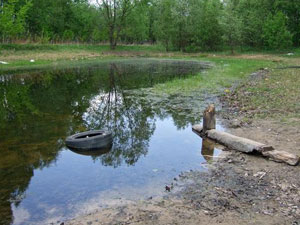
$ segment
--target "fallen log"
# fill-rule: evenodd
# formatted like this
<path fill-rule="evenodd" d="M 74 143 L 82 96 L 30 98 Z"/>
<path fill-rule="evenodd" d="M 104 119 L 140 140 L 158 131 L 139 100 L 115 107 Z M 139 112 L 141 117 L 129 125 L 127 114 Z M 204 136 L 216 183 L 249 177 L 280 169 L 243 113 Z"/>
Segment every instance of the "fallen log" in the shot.
<path fill-rule="evenodd" d="M 245 138 L 240 137 L 221 131 L 216 130 L 215 127 L 216 122 L 215 117 L 215 110 L 214 105 L 209 105 L 207 109 L 203 112 L 203 126 L 199 125 L 194 125 L 192 130 L 203 138 L 208 138 L 216 142 L 225 146 L 230 149 L 235 150 L 246 153 L 250 153 L 257 152 L 266 157 L 272 160 L 279 162 L 284 162 L 290 165 L 294 166 L 298 164 L 300 160 L 299 156 L 283 151 L 279 151 L 275 150 L 272 146 L 261 143 Z"/>
<path fill-rule="evenodd" d="M 231 149 L 247 153 L 251 153 L 255 151 L 258 152 L 262 153 L 266 151 L 274 150 L 275 149 L 271 146 L 266 145 L 252 140 L 236 136 L 233 135 L 225 132 L 219 131 L 215 129 L 204 131 L 202 127 L 203 126 L 197 125 L 193 127 L 193 131 L 194 131 L 198 133 L 203 137 L 207 137 Z"/>
<path fill-rule="evenodd" d="M 271 146 L 248 139 L 240 137 L 224 132 L 213 129 L 212 130 L 208 130 L 204 132 L 202 125 L 196 125 L 191 129 L 203 138 L 208 138 L 217 142 L 218 143 L 223 145 L 230 149 L 235 150 L 246 153 L 250 153 L 257 152 L 270 159 L 277 162 L 283 162 L 288 164 L 294 166 L 298 164 L 300 159 L 299 156 L 283 151 L 273 150 L 275 149 Z"/>
<path fill-rule="evenodd" d="M 290 165 L 296 166 L 299 162 L 299 157 L 296 155 L 283 151 L 274 150 L 272 151 L 262 152 L 263 156 L 268 157 L 268 158 L 277 162 L 284 162 Z"/>

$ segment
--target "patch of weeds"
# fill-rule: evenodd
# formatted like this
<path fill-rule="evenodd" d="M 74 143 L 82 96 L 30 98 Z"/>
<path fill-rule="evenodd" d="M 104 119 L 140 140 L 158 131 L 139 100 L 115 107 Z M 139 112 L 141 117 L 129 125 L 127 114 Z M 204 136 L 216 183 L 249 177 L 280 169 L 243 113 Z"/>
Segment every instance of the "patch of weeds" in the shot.
<path fill-rule="evenodd" d="M 270 72 L 266 77 L 253 81 L 248 81 L 235 90 L 228 98 L 231 105 L 236 104 L 238 107 L 240 112 L 246 117 L 251 117 L 264 118 L 269 117 L 278 119 L 283 123 L 287 123 L 294 118 L 300 118 L 300 69 L 289 69 L 287 70 L 275 70 Z"/>
<path fill-rule="evenodd" d="M 233 86 L 237 82 L 242 80 L 247 77 L 251 73 L 256 71 L 260 68 L 263 68 L 271 66 L 275 64 L 269 61 L 259 60 L 252 60 L 229 58 L 202 58 L 198 60 L 204 59 L 213 63 L 215 65 L 210 69 L 208 69 L 196 75 L 190 76 L 186 78 L 179 78 L 163 84 L 158 84 L 154 86 L 153 90 L 158 93 L 177 94 L 189 95 L 196 91 L 210 94 L 211 93 L 222 93 Z"/>

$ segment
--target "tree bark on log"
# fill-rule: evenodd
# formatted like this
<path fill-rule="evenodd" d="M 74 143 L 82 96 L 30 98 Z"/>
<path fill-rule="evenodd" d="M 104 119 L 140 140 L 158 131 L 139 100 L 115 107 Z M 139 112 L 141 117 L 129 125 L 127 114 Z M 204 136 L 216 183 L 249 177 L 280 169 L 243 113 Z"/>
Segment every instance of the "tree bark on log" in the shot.
<path fill-rule="evenodd" d="M 266 157 L 268 157 L 268 158 L 277 162 L 284 162 L 290 165 L 296 166 L 299 162 L 299 157 L 296 155 L 283 151 L 273 150 L 274 151 L 269 151 L 261 153 Z"/>
<path fill-rule="evenodd" d="M 288 152 L 273 150 L 275 149 L 271 146 L 266 145 L 252 140 L 240 137 L 235 136 L 225 132 L 214 130 L 216 129 L 208 130 L 204 131 L 203 127 L 200 125 L 193 126 L 193 131 L 199 135 L 204 138 L 207 137 L 229 148 L 230 149 L 235 150 L 246 153 L 258 152 L 262 154 L 262 155 L 271 159 L 278 162 L 284 162 L 290 165 L 296 166 L 299 162 L 299 157 Z"/>
<path fill-rule="evenodd" d="M 203 114 L 203 129 L 204 131 L 214 129 L 216 129 L 216 125 L 215 110 L 215 106 L 212 104 L 210 104 L 206 109 Z"/>
<path fill-rule="evenodd" d="M 256 151 L 261 153 L 265 151 L 269 151 L 274 149 L 273 147 L 248 139 L 232 135 L 228 133 L 220 131 L 214 129 L 205 131 L 202 127 L 198 125 L 193 127 L 193 130 L 201 134 L 201 136 L 205 136 L 231 149 L 247 153 L 250 153 Z"/>

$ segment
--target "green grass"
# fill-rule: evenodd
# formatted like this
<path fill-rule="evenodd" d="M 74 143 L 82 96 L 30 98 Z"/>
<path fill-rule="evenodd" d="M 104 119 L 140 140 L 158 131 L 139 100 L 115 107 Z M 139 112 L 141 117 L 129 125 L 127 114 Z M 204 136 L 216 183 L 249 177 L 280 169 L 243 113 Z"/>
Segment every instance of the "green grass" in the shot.
<path fill-rule="evenodd" d="M 232 93 L 229 102 L 237 102 L 239 106 L 240 111 L 244 118 L 244 120 L 250 120 L 254 118 L 258 118 L 262 119 L 271 118 L 281 122 L 296 126 L 300 124 L 300 69 L 286 69 L 284 70 L 274 70 L 267 74 L 264 78 L 253 81 L 246 81 Z"/>
<path fill-rule="evenodd" d="M 102 52 L 105 51 L 110 51 L 110 49 L 109 45 L 104 45 L 84 44 L 0 44 L 0 52 L 5 50 L 8 51 L 21 52 L 36 51 L 40 52 L 45 51 L 64 51 L 68 50 L 72 51 L 85 50 Z M 159 45 L 118 45 L 116 49 L 116 51 L 149 51 L 153 52 L 158 51 L 164 51 L 163 47 Z"/>
<path fill-rule="evenodd" d="M 176 79 L 171 81 L 167 83 L 155 85 L 153 89 L 156 92 L 161 93 L 176 94 L 174 93 L 191 94 L 192 92 L 199 91 L 218 94 L 218 93 L 232 87 L 236 82 L 240 81 L 246 77 L 251 73 L 256 71 L 261 68 L 264 68 L 274 66 L 274 63 L 270 61 L 260 60 L 252 60 L 229 58 L 202 58 L 198 60 L 203 60 L 212 62 L 214 65 L 211 69 L 207 70 L 202 73 L 183 79 Z"/>
<path fill-rule="evenodd" d="M 23 60 L 12 63 L 1 68 L 1 64 L 0 67 L 0 75 L 3 74 L 13 73 L 18 72 L 31 71 L 40 70 L 55 69 L 74 68 L 76 67 L 87 66 L 104 62 L 107 62 L 113 60 L 123 60 L 123 58 L 122 58 L 111 56 L 103 58 L 84 59 L 71 61 L 69 60 L 50 61 L 44 60 L 38 60 L 33 63 L 32 63 L 28 61 L 23 61 Z"/>
<path fill-rule="evenodd" d="M 109 45 L 71 44 L 0 44 L 0 61 L 8 62 L 10 64 L 0 64 L 0 72 L 6 72 L 10 70 L 16 70 L 39 69 L 59 66 L 60 67 L 73 66 L 77 64 L 88 64 L 92 62 L 105 60 L 115 58 L 133 57 L 142 55 L 146 57 L 153 53 L 158 53 L 165 52 L 161 46 L 155 45 L 121 46 L 123 45 L 117 46 L 116 51 L 111 51 Z M 35 59 L 34 63 L 30 63 L 30 59 Z"/>
<path fill-rule="evenodd" d="M 247 104 L 247 108 L 252 108 L 259 109 L 258 115 L 264 116 L 270 116 L 283 115 L 292 117 L 296 117 L 300 118 L 300 70 L 294 69 L 288 69 L 286 70 L 277 70 L 273 72 L 265 79 L 255 85 L 254 87 L 248 88 L 252 95 L 248 97 L 249 101 Z"/>

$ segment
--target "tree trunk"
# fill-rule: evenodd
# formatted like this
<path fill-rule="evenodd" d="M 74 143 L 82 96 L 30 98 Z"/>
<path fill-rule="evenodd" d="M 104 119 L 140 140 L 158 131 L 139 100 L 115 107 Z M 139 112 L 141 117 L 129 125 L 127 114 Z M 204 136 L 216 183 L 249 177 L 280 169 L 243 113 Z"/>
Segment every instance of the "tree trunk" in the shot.
<path fill-rule="evenodd" d="M 116 46 L 116 41 L 115 32 L 115 28 L 112 24 L 110 27 L 109 35 L 110 47 L 111 50 L 115 50 Z"/>
<path fill-rule="evenodd" d="M 208 130 L 215 129 L 216 127 L 215 109 L 215 106 L 212 104 L 210 104 L 206 109 L 203 114 L 203 130 L 204 132 Z"/>
<path fill-rule="evenodd" d="M 110 48 L 111 50 L 115 50 L 116 45 L 113 35 L 110 35 L 110 39 L 109 37 L 110 41 Z"/>

